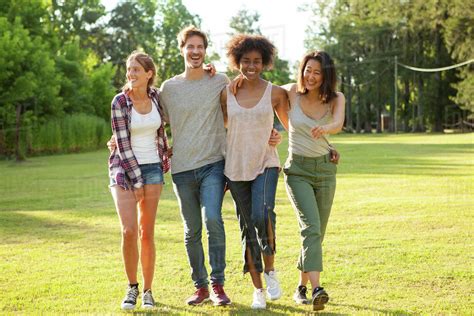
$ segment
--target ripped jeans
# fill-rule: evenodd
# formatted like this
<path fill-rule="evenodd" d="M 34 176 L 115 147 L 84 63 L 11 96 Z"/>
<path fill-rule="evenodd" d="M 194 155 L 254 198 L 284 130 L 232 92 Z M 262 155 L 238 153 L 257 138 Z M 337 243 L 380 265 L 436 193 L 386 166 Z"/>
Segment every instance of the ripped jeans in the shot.
<path fill-rule="evenodd" d="M 237 215 L 241 231 L 241 237 L 244 262 L 243 273 L 249 272 L 249 268 L 245 253 L 248 247 L 255 267 L 258 272 L 263 272 L 262 255 L 272 256 L 275 252 L 275 236 L 276 214 L 274 213 L 276 189 L 278 181 L 279 167 L 273 167 L 271 168 L 266 168 L 264 172 L 251 181 L 235 181 L 227 180 L 229 188 L 235 203 Z M 273 234 L 273 240 L 269 240 L 268 233 L 268 224 L 270 223 Z M 273 243 L 273 247 L 269 244 Z"/>

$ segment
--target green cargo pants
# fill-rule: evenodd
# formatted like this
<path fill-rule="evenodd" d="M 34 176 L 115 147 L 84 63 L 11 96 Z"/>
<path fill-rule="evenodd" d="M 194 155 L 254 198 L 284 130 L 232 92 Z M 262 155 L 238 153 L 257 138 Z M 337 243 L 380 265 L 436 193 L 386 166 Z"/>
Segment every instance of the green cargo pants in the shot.
<path fill-rule="evenodd" d="M 312 158 L 293 154 L 289 156 L 284 168 L 286 189 L 290 200 L 296 213 L 302 240 L 302 247 L 300 253 L 298 264 L 298 269 L 304 272 L 323 270 L 322 257 L 322 245 L 334 197 L 336 185 L 336 178 L 337 166 L 330 162 L 330 154 Z"/>

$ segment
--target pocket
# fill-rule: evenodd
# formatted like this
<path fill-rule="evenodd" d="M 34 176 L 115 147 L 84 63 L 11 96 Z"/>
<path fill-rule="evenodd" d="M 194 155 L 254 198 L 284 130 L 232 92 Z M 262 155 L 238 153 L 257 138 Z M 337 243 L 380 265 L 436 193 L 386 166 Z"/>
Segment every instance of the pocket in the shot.
<path fill-rule="evenodd" d="M 334 175 L 337 173 L 337 165 L 331 162 L 325 162 L 321 164 L 320 167 L 322 173 Z"/>

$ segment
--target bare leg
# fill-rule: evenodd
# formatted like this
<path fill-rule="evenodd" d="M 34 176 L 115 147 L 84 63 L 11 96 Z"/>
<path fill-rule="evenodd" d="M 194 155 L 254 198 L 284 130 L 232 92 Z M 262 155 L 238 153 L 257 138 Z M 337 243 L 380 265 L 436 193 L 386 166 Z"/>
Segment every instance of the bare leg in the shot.
<path fill-rule="evenodd" d="M 318 271 L 310 271 L 306 273 L 311 283 L 312 287 L 313 290 L 318 287 L 320 287 L 320 272 Z"/>
<path fill-rule="evenodd" d="M 263 259 L 265 267 L 265 272 L 273 271 L 274 269 L 274 254 L 269 256 L 267 255 L 263 255 Z M 274 240 L 274 233 L 269 218 L 267 226 L 267 233 L 270 247 L 274 250 L 275 249 Z"/>
<path fill-rule="evenodd" d="M 122 255 L 128 280 L 130 284 L 137 284 L 137 272 L 139 256 L 138 255 L 138 248 L 137 244 L 138 232 L 136 200 L 133 192 L 129 190 L 125 190 L 118 186 L 113 186 L 111 189 L 112 196 L 114 200 L 117 212 L 120 218 L 122 235 Z"/>
<path fill-rule="evenodd" d="M 254 265 L 252 257 L 250 253 L 249 248 L 247 248 L 246 251 L 246 255 L 247 263 L 249 268 L 249 272 L 251 276 L 252 282 L 255 288 L 258 289 L 264 288 L 263 287 L 261 276 L 261 273 L 257 271 L 255 265 Z"/>
<path fill-rule="evenodd" d="M 158 203 L 162 188 L 161 184 L 144 185 L 144 198 L 139 205 L 140 215 L 139 220 L 140 226 L 139 233 L 140 231 L 141 253 L 141 262 L 143 277 L 144 290 L 151 289 L 154 274 L 156 251 L 155 253 L 154 233 L 154 229 Z"/>
<path fill-rule="evenodd" d="M 306 286 L 309 280 L 309 277 L 307 272 L 300 271 L 302 272 L 300 272 L 299 285 L 303 285 Z"/>

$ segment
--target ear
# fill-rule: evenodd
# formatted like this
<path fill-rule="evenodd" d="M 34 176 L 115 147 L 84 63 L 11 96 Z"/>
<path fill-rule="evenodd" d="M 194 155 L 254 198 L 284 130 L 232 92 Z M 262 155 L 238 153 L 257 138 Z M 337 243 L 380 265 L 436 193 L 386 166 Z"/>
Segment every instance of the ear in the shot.
<path fill-rule="evenodd" d="M 148 80 L 149 79 L 151 79 L 153 75 L 153 71 L 151 70 L 150 69 L 147 73 Z"/>

